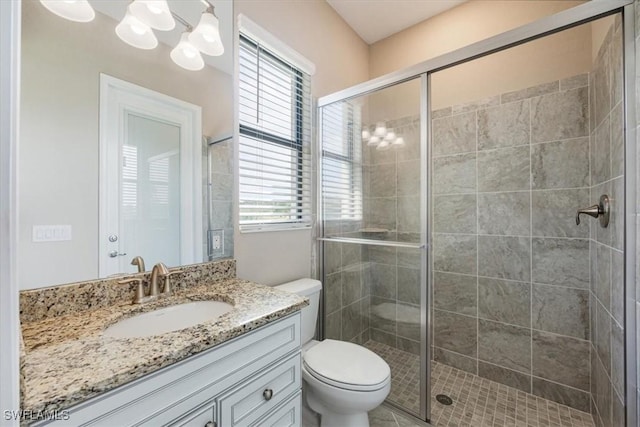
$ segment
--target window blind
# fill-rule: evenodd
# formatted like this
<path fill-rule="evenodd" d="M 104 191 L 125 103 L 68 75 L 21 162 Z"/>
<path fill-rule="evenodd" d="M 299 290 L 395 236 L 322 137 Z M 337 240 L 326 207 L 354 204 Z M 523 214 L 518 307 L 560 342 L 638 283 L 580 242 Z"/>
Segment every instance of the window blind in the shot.
<path fill-rule="evenodd" d="M 310 77 L 262 47 L 259 43 L 241 34 L 239 52 L 239 222 L 241 231 L 252 230 L 305 227 L 311 224 L 311 108 Z"/>
<path fill-rule="evenodd" d="M 323 211 L 325 220 L 361 220 L 363 211 L 361 142 L 360 135 L 361 123 L 360 110 L 349 103 L 341 102 L 323 106 L 322 117 L 322 183 Z"/>

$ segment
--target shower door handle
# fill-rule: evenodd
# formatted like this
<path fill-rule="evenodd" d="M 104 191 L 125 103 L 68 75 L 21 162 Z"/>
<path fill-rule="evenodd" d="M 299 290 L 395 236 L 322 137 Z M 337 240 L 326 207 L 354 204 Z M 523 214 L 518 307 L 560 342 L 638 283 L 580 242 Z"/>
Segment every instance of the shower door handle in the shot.
<path fill-rule="evenodd" d="M 576 214 L 576 224 L 579 225 L 580 223 L 580 215 L 585 214 L 598 219 L 600 223 L 601 227 L 605 228 L 609 225 L 610 209 L 609 197 L 606 195 L 601 195 L 600 199 L 598 204 L 591 206 L 587 208 L 579 209 Z"/>

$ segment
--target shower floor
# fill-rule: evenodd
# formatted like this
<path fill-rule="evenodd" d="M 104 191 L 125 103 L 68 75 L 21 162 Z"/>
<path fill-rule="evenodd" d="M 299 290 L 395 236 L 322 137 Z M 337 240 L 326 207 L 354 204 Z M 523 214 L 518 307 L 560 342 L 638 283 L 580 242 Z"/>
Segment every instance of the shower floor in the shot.
<path fill-rule="evenodd" d="M 556 403 L 474 375 L 437 362 L 432 362 L 432 424 L 436 427 L 444 426 L 469 427 L 489 426 L 496 427 L 508 426 L 545 427 L 594 427 L 590 414 Z M 415 412 L 419 412 L 419 356 L 408 353 L 375 341 L 369 341 L 364 345 L 379 355 L 389 364 L 392 374 L 391 391 L 388 400 Z M 434 399 L 437 394 L 445 394 L 453 398 L 453 404 L 449 406 L 442 405 Z"/>

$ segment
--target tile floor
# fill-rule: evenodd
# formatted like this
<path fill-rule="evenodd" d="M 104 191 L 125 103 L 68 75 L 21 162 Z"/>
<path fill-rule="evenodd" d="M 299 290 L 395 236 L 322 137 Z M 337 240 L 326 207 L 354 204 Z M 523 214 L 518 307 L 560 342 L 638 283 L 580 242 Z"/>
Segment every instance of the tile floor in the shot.
<path fill-rule="evenodd" d="M 423 427 L 421 425 L 416 424 L 405 417 L 394 412 L 383 404 L 369 413 L 369 419 L 370 427 Z M 302 427 L 320 427 L 319 419 L 307 405 L 303 402 L 303 408 Z"/>
<path fill-rule="evenodd" d="M 593 427 L 591 415 L 477 376 L 433 361 L 432 368 L 432 424 L 436 427 L 472 427 L 519 427 Z M 380 343 L 369 341 L 365 345 L 386 360 L 392 371 L 392 384 L 389 400 L 416 411 L 419 407 L 419 399 L 414 396 L 419 395 L 419 360 L 417 356 Z M 399 424 L 398 419 L 402 422 L 409 422 L 396 414 L 391 414 L 397 424 L 382 410 L 370 414 L 372 427 L 412 426 L 412 424 Z M 435 396 L 442 393 L 450 396 L 454 401 L 453 405 L 445 406 L 435 401 Z"/>
<path fill-rule="evenodd" d="M 365 346 L 383 358 L 390 365 L 392 372 L 392 379 L 391 390 L 388 400 L 395 404 L 415 412 L 419 414 L 420 406 L 420 359 L 418 356 L 375 341 L 368 341 Z"/>
<path fill-rule="evenodd" d="M 396 413 L 385 406 L 379 406 L 379 407 L 370 412 L 369 413 L 369 417 L 370 427 L 421 427 L 421 425 L 416 424 L 407 418 Z"/>

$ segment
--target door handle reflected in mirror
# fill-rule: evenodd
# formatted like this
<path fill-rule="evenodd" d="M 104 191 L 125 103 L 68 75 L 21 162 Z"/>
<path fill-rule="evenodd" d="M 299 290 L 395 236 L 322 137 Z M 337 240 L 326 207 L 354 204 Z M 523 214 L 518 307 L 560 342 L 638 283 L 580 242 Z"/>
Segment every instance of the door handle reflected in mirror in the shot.
<path fill-rule="evenodd" d="M 125 256 L 128 254 L 124 253 L 120 253 L 116 250 L 112 250 L 114 251 L 110 251 L 108 255 L 110 256 L 108 257 L 114 258 L 120 256 Z"/>

